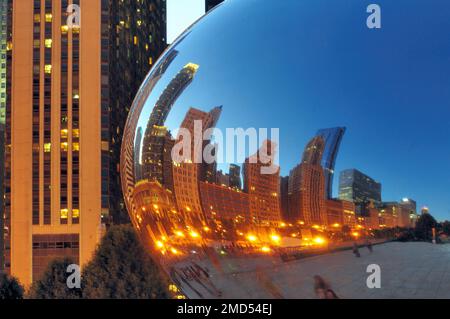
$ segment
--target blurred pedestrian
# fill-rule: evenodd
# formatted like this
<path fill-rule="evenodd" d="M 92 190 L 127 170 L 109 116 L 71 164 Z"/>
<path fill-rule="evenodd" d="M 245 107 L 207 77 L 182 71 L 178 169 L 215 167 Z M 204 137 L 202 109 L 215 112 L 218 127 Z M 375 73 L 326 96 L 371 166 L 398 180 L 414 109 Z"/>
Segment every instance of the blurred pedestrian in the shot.
<path fill-rule="evenodd" d="M 361 257 L 358 246 L 356 242 L 354 242 L 353 247 L 353 252 L 356 258 L 357 256 L 357 258 Z"/>
<path fill-rule="evenodd" d="M 328 289 L 327 290 L 326 295 L 326 299 L 339 299 L 339 298 L 335 292 L 330 288 Z"/>
<path fill-rule="evenodd" d="M 320 299 L 339 299 L 335 292 L 333 291 L 329 285 L 321 276 L 315 274 L 314 279 L 314 289 L 316 296 Z"/>
<path fill-rule="evenodd" d="M 366 244 L 366 245 L 370 253 L 374 252 L 373 251 L 373 247 L 371 242 L 368 238 Z"/>

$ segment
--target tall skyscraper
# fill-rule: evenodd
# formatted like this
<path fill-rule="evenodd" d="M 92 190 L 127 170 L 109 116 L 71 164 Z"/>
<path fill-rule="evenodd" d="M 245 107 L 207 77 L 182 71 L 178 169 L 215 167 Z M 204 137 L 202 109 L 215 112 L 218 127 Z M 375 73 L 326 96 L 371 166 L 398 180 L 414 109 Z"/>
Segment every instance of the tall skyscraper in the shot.
<path fill-rule="evenodd" d="M 320 136 L 316 136 L 307 145 L 303 154 L 302 162 L 290 172 L 288 191 L 289 200 L 288 204 L 289 208 L 289 215 L 293 221 L 302 221 L 307 225 L 315 225 L 313 224 L 325 225 L 327 221 L 325 197 L 325 179 L 323 169 L 321 165 L 322 158 L 325 147 L 325 140 Z"/>
<path fill-rule="evenodd" d="M 172 107 L 181 94 L 192 82 L 199 66 L 193 63 L 189 63 L 180 70 L 180 71 L 170 82 L 157 101 L 148 121 L 144 137 L 142 154 L 143 176 L 144 179 L 153 179 L 161 183 L 163 182 L 163 147 L 165 136 L 167 129 L 163 126 Z"/>
<path fill-rule="evenodd" d="M 261 226 L 278 226 L 281 220 L 280 204 L 279 199 L 280 191 L 279 166 L 275 173 L 265 175 L 261 168 L 274 165 L 273 160 L 276 155 L 271 153 L 271 148 L 272 141 L 267 140 L 255 154 L 245 160 L 243 171 L 244 179 L 244 191 L 249 194 L 251 222 Z"/>
<path fill-rule="evenodd" d="M 109 179 L 104 181 L 107 191 L 102 191 L 102 205 L 104 214 L 108 211 L 112 213 L 113 221 L 118 223 L 128 220 L 128 213 L 125 208 L 121 186 L 119 166 L 120 160 L 121 145 L 125 123 L 130 109 L 137 92 L 146 76 L 156 61 L 166 48 L 166 0 L 148 0 L 144 1 L 126 0 L 107 0 L 102 2 L 102 44 L 102 72 L 107 74 L 108 81 L 102 77 L 102 169 L 106 170 L 109 165 Z M 103 118 L 109 116 L 109 123 Z M 106 138 L 110 141 L 107 149 Z M 103 165 L 107 160 L 108 165 Z"/>
<path fill-rule="evenodd" d="M 381 184 L 375 181 L 374 179 L 355 169 L 349 169 L 341 172 L 339 182 L 339 199 L 354 202 L 357 206 L 357 210 L 360 215 L 366 216 L 368 212 L 367 212 L 366 208 L 370 201 L 377 205 L 381 203 Z"/>
<path fill-rule="evenodd" d="M 102 218 L 109 220 L 108 215 L 125 212 L 120 188 L 119 171 L 119 160 L 121 137 L 127 114 L 135 94 L 147 71 L 165 47 L 165 0 L 144 1 L 116 0 L 97 1 L 87 0 L 23 0 L 12 2 L 12 44 L 11 101 L 7 104 L 6 143 L 12 147 L 6 149 L 6 221 L 11 232 L 8 240 L 11 273 L 27 286 L 41 274 L 51 259 L 67 255 L 82 266 L 91 258 L 102 232 Z M 70 14 L 66 12 L 70 3 L 78 6 Z M 77 16 L 82 13 L 81 25 L 77 25 Z"/>
<path fill-rule="evenodd" d="M 321 164 L 324 170 L 325 182 L 325 192 L 327 199 L 333 199 L 333 187 L 334 170 L 336 159 L 339 151 L 340 145 L 346 130 L 346 128 L 342 127 L 336 127 L 334 128 L 322 129 L 317 132 L 316 136 L 320 136 L 324 139 L 325 143 L 325 147 L 322 158 Z"/>
<path fill-rule="evenodd" d="M 225 0 L 205 0 L 205 12 L 207 12 L 214 8 L 216 6 L 224 1 Z"/>

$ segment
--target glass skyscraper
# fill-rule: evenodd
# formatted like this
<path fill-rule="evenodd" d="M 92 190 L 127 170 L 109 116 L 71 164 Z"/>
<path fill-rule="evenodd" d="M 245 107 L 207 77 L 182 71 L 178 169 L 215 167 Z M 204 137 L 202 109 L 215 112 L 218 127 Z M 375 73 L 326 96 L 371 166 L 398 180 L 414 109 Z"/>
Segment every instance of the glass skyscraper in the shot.
<path fill-rule="evenodd" d="M 334 171 L 335 163 L 340 146 L 342 140 L 345 133 L 346 129 L 345 127 L 337 127 L 324 129 L 319 130 L 316 135 L 322 137 L 325 142 L 325 147 L 322 158 L 321 164 L 324 170 L 325 182 L 325 192 L 327 199 L 332 199 L 333 195 L 332 185 L 333 183 Z"/>

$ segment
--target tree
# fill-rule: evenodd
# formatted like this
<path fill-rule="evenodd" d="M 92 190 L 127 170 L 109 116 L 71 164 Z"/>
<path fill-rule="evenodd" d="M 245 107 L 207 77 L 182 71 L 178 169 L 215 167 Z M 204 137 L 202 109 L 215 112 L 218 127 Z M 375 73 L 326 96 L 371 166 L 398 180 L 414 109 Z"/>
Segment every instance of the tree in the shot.
<path fill-rule="evenodd" d="M 427 241 L 431 241 L 432 239 L 432 228 L 436 228 L 437 224 L 436 220 L 434 218 L 431 214 L 427 213 L 426 214 L 422 214 L 418 219 L 416 223 L 415 234 L 416 232 L 416 237 L 421 240 Z"/>
<path fill-rule="evenodd" d="M 69 258 L 62 259 L 56 259 L 50 263 L 40 280 L 35 281 L 30 288 L 29 298 L 34 299 L 78 299 L 82 297 L 81 289 L 73 288 L 75 289 L 70 289 L 67 284 L 67 280 L 72 273 L 68 272 L 69 266 L 75 264 L 73 260 Z"/>
<path fill-rule="evenodd" d="M 23 299 L 24 291 L 24 289 L 17 279 L 8 275 L 4 273 L 0 273 L 0 300 L 12 300 Z"/>
<path fill-rule="evenodd" d="M 159 266 L 154 262 L 137 237 L 136 233 L 131 226 L 122 225 L 120 226 L 114 226 L 107 232 L 98 248 L 92 261 L 84 268 L 82 279 L 83 298 L 122 299 L 163 299 L 171 297 L 167 290 L 169 282 Z"/>

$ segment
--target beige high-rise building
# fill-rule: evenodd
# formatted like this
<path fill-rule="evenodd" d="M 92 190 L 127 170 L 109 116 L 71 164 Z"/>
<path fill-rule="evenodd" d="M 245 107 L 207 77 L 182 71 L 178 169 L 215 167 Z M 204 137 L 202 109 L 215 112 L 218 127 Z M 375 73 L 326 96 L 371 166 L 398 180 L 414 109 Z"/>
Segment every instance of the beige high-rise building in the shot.
<path fill-rule="evenodd" d="M 128 110 L 143 78 L 165 47 L 165 0 L 134 1 L 127 0 L 15 0 L 8 2 L 12 34 L 10 46 L 11 58 L 8 67 L 8 84 L 11 92 L 7 100 L 6 126 L 5 225 L 8 231 L 5 235 L 6 268 L 26 286 L 38 279 L 51 260 L 58 257 L 71 257 L 74 262 L 83 266 L 91 259 L 104 231 L 103 221 L 108 221 L 125 210 L 120 190 L 119 173 L 119 158 L 122 134 Z"/>
<path fill-rule="evenodd" d="M 89 261 L 99 241 L 101 233 L 101 124 L 101 39 L 101 1 L 80 0 L 83 7 L 82 28 L 90 31 L 82 32 L 80 27 L 70 28 L 67 24 L 66 10 L 61 1 L 43 1 L 21 0 L 13 2 L 13 36 L 12 41 L 13 53 L 11 79 L 11 125 L 10 130 L 11 142 L 10 159 L 11 163 L 10 224 L 10 272 L 27 286 L 41 274 L 51 259 L 62 256 L 70 256 L 77 263 L 82 265 Z"/>

